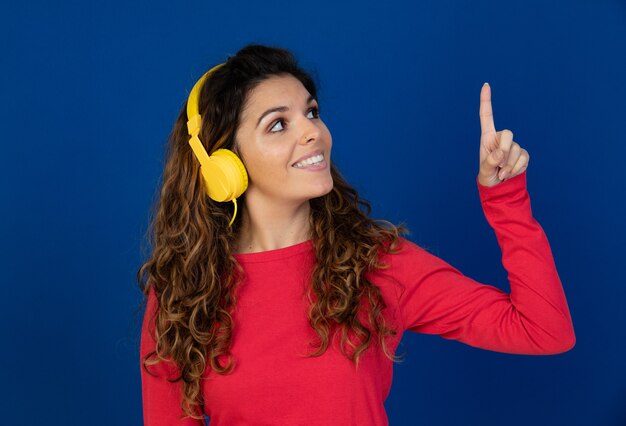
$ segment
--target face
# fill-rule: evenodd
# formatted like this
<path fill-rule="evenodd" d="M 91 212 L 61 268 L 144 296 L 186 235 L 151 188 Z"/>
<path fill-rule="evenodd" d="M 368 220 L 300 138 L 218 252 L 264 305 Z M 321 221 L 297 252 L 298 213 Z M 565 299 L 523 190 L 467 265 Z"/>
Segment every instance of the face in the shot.
<path fill-rule="evenodd" d="M 332 143 L 331 133 L 319 116 L 317 100 L 312 98 L 300 81 L 291 75 L 271 76 L 250 92 L 243 110 L 240 125 L 236 133 L 237 149 L 248 173 L 249 181 L 246 197 L 248 200 L 261 197 L 282 203 L 301 202 L 327 194 L 333 188 L 333 182 L 330 172 L 330 158 Z"/>

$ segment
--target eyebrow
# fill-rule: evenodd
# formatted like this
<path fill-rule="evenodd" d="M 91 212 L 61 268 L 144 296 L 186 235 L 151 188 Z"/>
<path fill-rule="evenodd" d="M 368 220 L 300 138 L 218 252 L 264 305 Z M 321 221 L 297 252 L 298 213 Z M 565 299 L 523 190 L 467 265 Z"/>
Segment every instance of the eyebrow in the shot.
<path fill-rule="evenodd" d="M 286 106 L 281 106 L 277 107 L 274 107 L 267 110 L 259 117 L 256 127 L 257 128 L 264 117 L 271 113 L 276 112 L 283 112 L 288 110 L 290 109 Z M 314 100 L 316 100 L 314 96 L 313 95 L 309 95 L 307 99 L 307 105 L 311 103 Z"/>

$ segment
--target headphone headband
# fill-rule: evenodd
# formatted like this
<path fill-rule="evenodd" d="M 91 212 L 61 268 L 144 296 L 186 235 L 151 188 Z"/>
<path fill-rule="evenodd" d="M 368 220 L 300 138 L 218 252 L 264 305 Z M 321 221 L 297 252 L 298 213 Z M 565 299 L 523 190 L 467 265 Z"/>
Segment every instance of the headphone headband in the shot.
<path fill-rule="evenodd" d="M 211 73 L 225 64 L 224 62 L 215 66 L 205 73 L 194 85 L 188 98 L 187 105 L 188 129 L 189 136 L 197 136 L 201 127 L 201 120 L 199 112 L 199 98 L 200 92 L 206 80 Z"/>

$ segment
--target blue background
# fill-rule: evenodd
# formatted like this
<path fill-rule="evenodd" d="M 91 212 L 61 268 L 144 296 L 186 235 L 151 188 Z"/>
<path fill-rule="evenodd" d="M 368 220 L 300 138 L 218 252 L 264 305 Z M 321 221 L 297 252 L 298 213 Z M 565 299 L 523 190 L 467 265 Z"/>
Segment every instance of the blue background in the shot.
<path fill-rule="evenodd" d="M 322 116 L 333 135 L 333 159 L 348 179 L 373 206 L 372 217 L 407 223 L 414 241 L 424 245 L 472 278 L 510 291 L 495 235 L 483 216 L 476 187 L 480 127 L 478 113 L 480 87 L 487 80 L 491 85 L 496 130 L 511 129 L 517 142 L 529 152 L 528 185 L 534 215 L 549 238 L 575 326 L 577 344 L 570 352 L 552 356 L 522 356 L 485 351 L 438 337 L 405 332 L 406 363 L 394 367 L 394 383 L 386 404 L 390 425 L 626 425 L 626 332 L 624 260 L 626 179 L 624 175 L 626 99 L 626 3 L 622 1 L 429 1 L 413 2 L 157 2 L 11 2 L 0 15 L 1 70 L 0 137 L 1 315 L 1 423 L 7 425 L 137 425 L 142 423 L 140 375 L 138 353 L 141 297 L 134 275 L 144 257 L 142 240 L 161 175 L 166 137 L 193 83 L 205 71 L 251 41 L 289 47 L 318 81 Z"/>

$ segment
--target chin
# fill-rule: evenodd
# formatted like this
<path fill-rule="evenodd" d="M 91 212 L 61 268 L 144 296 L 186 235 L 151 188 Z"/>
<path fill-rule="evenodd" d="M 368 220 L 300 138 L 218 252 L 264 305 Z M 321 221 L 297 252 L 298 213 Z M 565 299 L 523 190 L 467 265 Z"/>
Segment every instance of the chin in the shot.
<path fill-rule="evenodd" d="M 323 187 L 318 191 L 318 193 L 314 198 L 323 196 L 331 192 L 334 186 L 334 182 L 333 182 L 332 178 L 330 178 L 329 183 Z"/>

